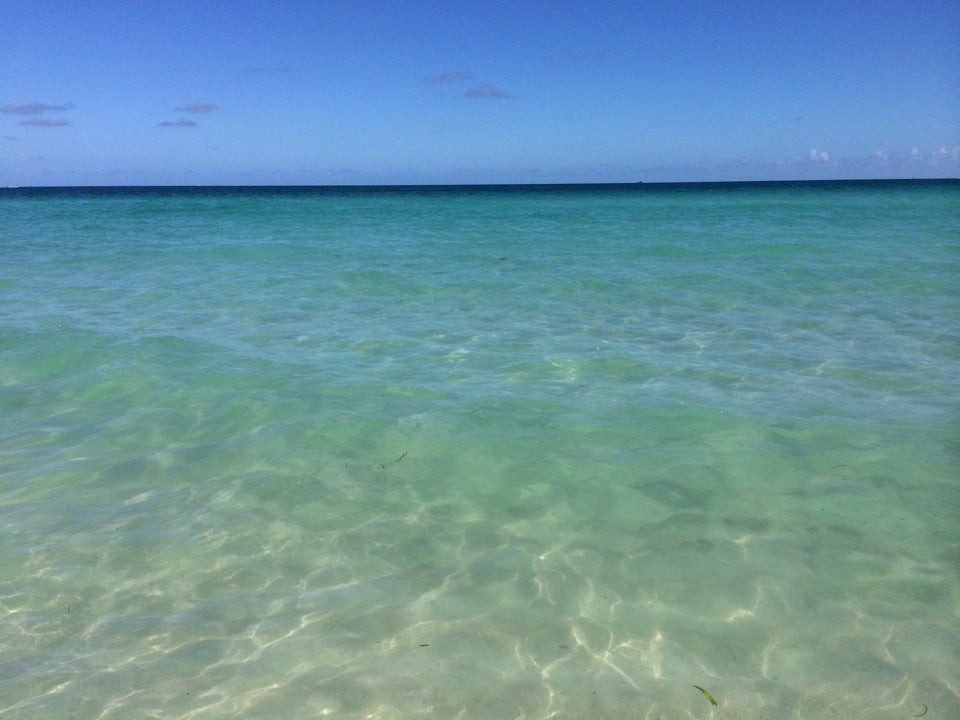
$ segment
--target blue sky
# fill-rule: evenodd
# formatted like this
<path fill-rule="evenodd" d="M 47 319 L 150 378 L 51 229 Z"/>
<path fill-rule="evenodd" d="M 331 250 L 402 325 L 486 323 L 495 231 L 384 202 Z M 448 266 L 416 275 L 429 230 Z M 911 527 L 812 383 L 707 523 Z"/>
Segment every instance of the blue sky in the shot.
<path fill-rule="evenodd" d="M 2 0 L 0 12 L 0 185 L 249 184 L 365 184 L 531 182 L 602 182 L 960 176 L 960 4 L 956 0 L 743 2 L 523 2 L 368 2 L 49 0 Z"/>

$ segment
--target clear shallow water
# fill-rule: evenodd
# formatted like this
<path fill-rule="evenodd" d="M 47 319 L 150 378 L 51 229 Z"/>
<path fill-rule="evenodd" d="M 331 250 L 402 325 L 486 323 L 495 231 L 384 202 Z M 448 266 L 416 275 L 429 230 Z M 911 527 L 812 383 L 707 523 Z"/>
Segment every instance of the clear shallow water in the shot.
<path fill-rule="evenodd" d="M 952 717 L 960 713 L 960 301 L 960 185 L 893 184 L 441 189 L 4 191 L 0 196 L 0 677 L 0 716 L 96 718 L 374 717 L 387 718 L 861 718 Z M 692 685 L 705 687 L 719 703 L 715 708 Z"/>

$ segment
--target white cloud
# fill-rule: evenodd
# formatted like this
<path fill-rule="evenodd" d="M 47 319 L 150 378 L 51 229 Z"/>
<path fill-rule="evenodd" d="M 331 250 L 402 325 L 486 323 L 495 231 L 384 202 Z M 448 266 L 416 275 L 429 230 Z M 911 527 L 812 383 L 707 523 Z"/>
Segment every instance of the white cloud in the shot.
<path fill-rule="evenodd" d="M 511 97 L 488 83 L 470 89 L 465 92 L 465 96 L 468 98 L 488 98 L 501 99 Z"/>
<path fill-rule="evenodd" d="M 31 115 L 40 114 L 49 111 L 63 111 L 73 109 L 74 105 L 70 103 L 59 105 L 54 105 L 38 102 L 33 102 L 19 105 L 7 104 L 0 107 L 0 112 L 4 113 L 26 115 Z"/>
<path fill-rule="evenodd" d="M 179 106 L 173 109 L 179 112 L 207 113 L 221 108 L 220 106 L 209 102 L 193 102 L 195 103 L 190 103 L 184 106 Z"/>
<path fill-rule="evenodd" d="M 20 122 L 19 125 L 41 127 L 61 127 L 68 126 L 71 124 L 66 119 L 58 118 L 32 118 L 28 120 Z"/>
<path fill-rule="evenodd" d="M 434 84 L 446 84 L 471 79 L 472 75 L 468 72 L 464 71 L 456 71 L 454 72 L 450 72 L 438 74 L 431 77 L 430 81 Z"/>

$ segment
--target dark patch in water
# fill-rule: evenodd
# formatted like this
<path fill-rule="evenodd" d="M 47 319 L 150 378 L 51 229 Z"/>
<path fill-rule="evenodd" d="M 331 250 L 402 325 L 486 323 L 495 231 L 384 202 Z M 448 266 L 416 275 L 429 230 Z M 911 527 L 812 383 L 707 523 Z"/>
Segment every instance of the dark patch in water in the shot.
<path fill-rule="evenodd" d="M 708 503 L 711 493 L 707 491 L 689 488 L 677 483 L 665 481 L 652 481 L 633 485 L 629 487 L 642 493 L 646 496 L 662 504 L 675 507 L 704 509 Z"/>

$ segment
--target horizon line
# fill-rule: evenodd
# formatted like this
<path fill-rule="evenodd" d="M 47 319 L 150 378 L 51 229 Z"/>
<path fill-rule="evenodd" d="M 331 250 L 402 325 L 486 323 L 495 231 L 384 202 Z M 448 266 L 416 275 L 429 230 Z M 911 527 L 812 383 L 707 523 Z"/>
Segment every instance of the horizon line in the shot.
<path fill-rule="evenodd" d="M 394 189 L 403 188 L 414 189 L 465 188 L 596 187 L 617 187 L 622 188 L 706 185 L 773 185 L 834 184 L 935 183 L 960 183 L 960 177 L 892 177 L 884 178 L 776 179 L 754 180 L 699 180 L 665 181 L 529 182 L 445 183 L 365 183 L 343 184 L 304 184 L 290 183 L 264 184 L 258 183 L 236 184 L 121 184 L 33 185 L 3 185 L 0 190 L 137 189 L 239 189 L 247 188 L 292 189 L 320 188 L 329 189 Z"/>

